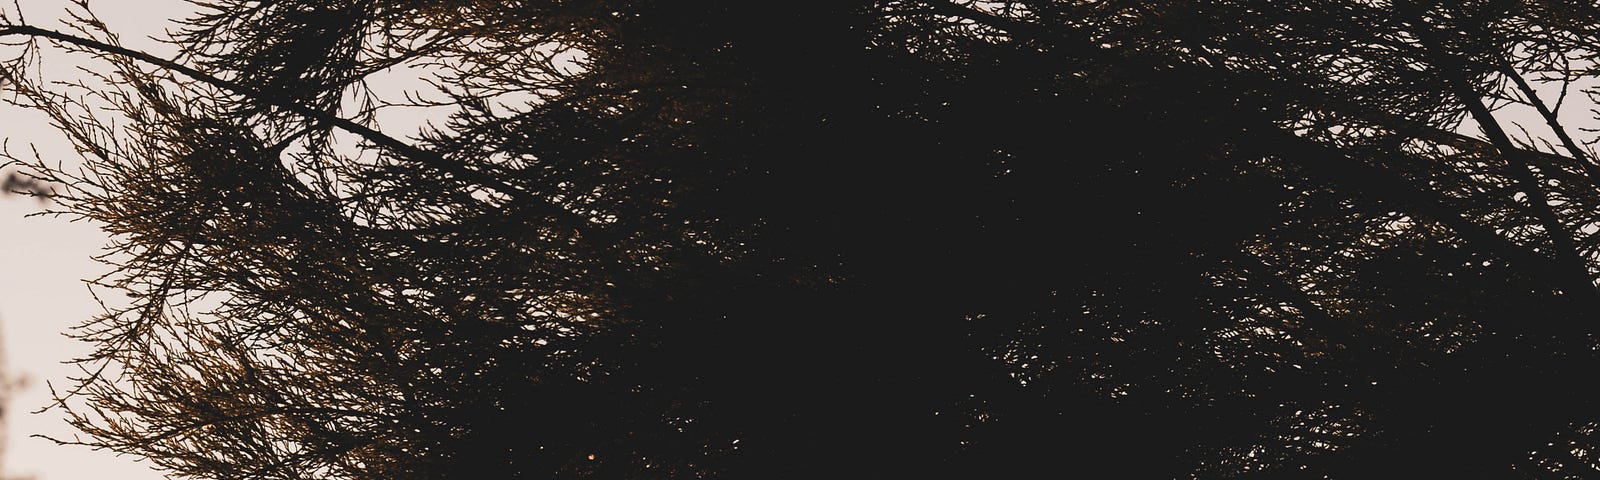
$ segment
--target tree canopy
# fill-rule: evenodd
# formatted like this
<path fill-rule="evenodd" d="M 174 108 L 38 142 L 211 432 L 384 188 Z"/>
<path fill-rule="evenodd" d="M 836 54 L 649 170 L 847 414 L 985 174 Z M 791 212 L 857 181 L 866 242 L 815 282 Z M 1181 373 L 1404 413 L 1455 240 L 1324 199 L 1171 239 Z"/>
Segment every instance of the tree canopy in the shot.
<path fill-rule="evenodd" d="M 102 289 L 127 294 L 74 332 L 96 347 L 77 386 L 60 392 L 87 444 L 147 458 L 177 478 L 844 478 L 999 477 L 1043 473 L 1132 478 L 1592 477 L 1600 467 L 1599 407 L 1588 386 L 1599 370 L 1600 173 L 1592 131 L 1571 127 L 1573 103 L 1595 103 L 1600 6 L 1564 0 L 1384 1 L 1349 0 L 693 2 L 618 1 L 196 0 L 199 11 L 168 39 L 182 53 L 170 59 L 128 49 L 85 7 L 61 30 L 0 17 L 0 35 L 15 50 L 0 72 L 8 101 L 46 112 L 83 155 L 82 169 L 15 154 L 33 178 L 65 185 L 55 196 L 65 212 L 100 222 L 115 239 Z M 82 82 L 52 84 L 35 73 L 57 48 L 97 59 Z M 413 95 L 384 94 L 397 76 L 421 78 Z M 410 132 L 401 111 L 435 120 Z"/>

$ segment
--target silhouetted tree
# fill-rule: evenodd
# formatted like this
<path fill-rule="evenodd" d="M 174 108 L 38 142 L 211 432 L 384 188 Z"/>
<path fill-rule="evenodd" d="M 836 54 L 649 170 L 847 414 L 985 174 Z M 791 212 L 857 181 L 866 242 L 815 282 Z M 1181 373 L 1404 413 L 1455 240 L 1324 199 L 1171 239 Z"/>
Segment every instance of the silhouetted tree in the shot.
<path fill-rule="evenodd" d="M 1589 95 L 1600 45 L 1600 8 L 1581 2 L 1492 0 L 1463 2 L 1297 0 L 1040 2 L 910 0 L 847 2 L 545 2 L 208 0 L 172 39 L 183 55 L 169 60 L 125 49 L 85 9 L 68 33 L 8 21 L 0 32 L 26 50 L 2 71 L 18 103 L 45 111 L 84 154 L 84 173 L 33 160 L 35 172 L 68 186 L 59 198 L 70 212 L 102 222 L 115 239 L 105 286 L 130 295 L 75 332 L 96 347 L 78 387 L 61 393 L 91 445 L 146 457 L 178 476 L 198 478 L 820 478 L 1000 477 L 1042 473 L 1124 478 L 1589 476 L 1597 469 L 1596 404 L 1586 385 L 1600 370 L 1595 324 L 1600 163 L 1560 112 L 1571 91 Z M 41 41 L 99 58 L 97 77 L 55 87 L 28 75 Z M 367 83 L 399 69 L 428 77 L 436 94 L 386 100 Z M 424 108 L 443 119 L 415 134 L 383 129 L 384 110 Z M 1503 118 L 1521 108 L 1550 133 L 1518 135 Z"/>

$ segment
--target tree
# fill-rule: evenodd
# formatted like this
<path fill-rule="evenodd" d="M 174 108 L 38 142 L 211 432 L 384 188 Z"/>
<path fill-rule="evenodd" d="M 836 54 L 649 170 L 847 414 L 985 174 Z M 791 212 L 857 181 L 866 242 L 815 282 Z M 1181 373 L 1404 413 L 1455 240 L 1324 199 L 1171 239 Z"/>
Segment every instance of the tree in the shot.
<path fill-rule="evenodd" d="M 85 175 L 30 161 L 36 174 L 69 187 L 58 198 L 70 212 L 100 221 L 116 236 L 115 272 L 101 283 L 131 296 L 75 332 L 97 347 L 77 388 L 62 393 L 91 445 L 143 456 L 183 478 L 452 478 L 472 471 L 498 477 L 946 477 L 1050 472 L 1147 477 L 1475 475 L 1576 476 L 1596 467 L 1595 403 L 1584 387 L 1595 371 L 1595 155 L 1559 115 L 1568 91 L 1593 78 L 1597 8 L 1565 1 L 1363 2 L 1346 1 L 1022 2 L 889 1 L 771 6 L 690 2 L 207 1 L 171 40 L 184 54 L 171 60 L 125 49 L 86 9 L 68 33 L 7 20 L 0 33 L 29 49 L 3 70 L 20 103 L 47 112 L 85 155 Z M 58 88 L 28 76 L 45 42 L 101 60 L 93 80 Z M 366 82 L 397 66 L 423 72 L 439 92 L 430 98 L 382 99 Z M 383 129 L 384 112 L 402 102 L 449 114 L 417 135 Z M 1501 118 L 1518 104 L 1536 113 L 1550 135 L 1517 139 Z M 1545 84 L 1559 87 L 1559 102 L 1541 101 Z"/>

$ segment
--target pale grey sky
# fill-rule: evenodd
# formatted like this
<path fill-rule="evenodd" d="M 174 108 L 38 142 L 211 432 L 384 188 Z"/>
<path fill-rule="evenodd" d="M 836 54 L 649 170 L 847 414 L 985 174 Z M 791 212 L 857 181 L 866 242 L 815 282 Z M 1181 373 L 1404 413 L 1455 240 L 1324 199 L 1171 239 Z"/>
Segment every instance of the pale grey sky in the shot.
<path fill-rule="evenodd" d="M 39 433 L 70 438 L 74 433 L 56 410 L 37 415 L 27 413 L 50 403 L 45 380 L 62 387 L 75 370 L 64 362 L 87 351 L 86 346 L 63 337 L 61 332 L 99 312 L 81 280 L 98 276 L 108 268 L 91 260 L 106 240 L 95 225 L 52 218 L 21 218 L 40 209 L 42 205 L 28 198 L 0 197 L 0 261 L 6 266 L 0 270 L 0 330 L 4 337 L 4 356 L 10 372 L 30 382 L 13 396 L 9 407 L 7 445 L 2 476 L 31 476 L 38 480 L 112 479 L 153 480 L 162 476 L 131 458 L 74 447 L 62 447 L 27 435 Z M 95 9 L 128 46 L 170 56 L 170 49 L 143 37 L 159 34 L 191 8 L 184 0 L 96 0 Z M 71 159 L 72 152 L 39 115 L 0 105 L 0 137 L 9 138 L 13 149 L 33 141 L 47 159 Z M 68 2 L 61 0 L 19 0 L 30 24 L 53 26 Z M 428 116 L 412 110 L 382 118 L 393 133 L 413 132 Z M 1544 135 L 1542 123 L 1530 111 L 1501 111 L 1502 118 L 1517 121 L 1537 135 Z M 1592 125 L 1586 101 L 1563 112 L 1570 125 Z M 374 87 L 393 99 L 399 90 L 418 85 L 399 78 L 379 81 Z M 72 60 L 56 51 L 43 59 L 50 71 L 69 71 Z M 412 77 L 416 72 L 396 72 L 398 77 Z M 1470 125 L 1462 130 L 1472 134 Z M 1575 103 L 1584 98 L 1568 98 Z"/>
<path fill-rule="evenodd" d="M 94 225 L 51 218 L 21 218 L 43 206 L 30 198 L 0 197 L 0 260 L 6 265 L 0 272 L 0 323 L 9 373 L 29 382 L 13 395 L 7 413 L 8 428 L 3 475 L 28 476 L 40 480 L 116 479 L 123 480 L 151 480 L 163 478 L 146 464 L 130 457 L 78 447 L 63 447 L 28 435 L 41 434 L 70 438 L 74 434 L 57 410 L 36 415 L 29 413 L 51 402 L 45 380 L 61 387 L 75 369 L 62 363 L 87 351 L 87 346 L 63 337 L 61 332 L 100 311 L 81 280 L 101 275 L 107 268 L 90 259 L 107 240 Z M 158 51 L 168 50 L 143 37 L 160 33 L 170 20 L 191 9 L 183 0 L 100 0 L 93 3 L 96 12 L 129 46 Z M 37 114 L 0 105 L 0 137 L 9 138 L 11 149 L 33 142 L 47 158 L 71 159 L 71 150 Z M 19 0 L 28 22 L 41 26 L 54 26 L 67 2 L 59 0 Z M 73 61 L 58 52 L 43 59 L 51 70 L 64 71 Z"/>
<path fill-rule="evenodd" d="M 95 225 L 58 218 L 22 216 L 42 210 L 43 205 L 29 198 L 0 197 L 0 259 L 6 267 L 0 271 L 0 330 L 4 335 L 4 354 L 10 373 L 30 381 L 26 387 L 13 393 L 8 416 L 7 448 L 0 476 L 30 475 L 37 480 L 109 478 L 132 480 L 154 480 L 162 477 L 147 466 L 129 457 L 74 447 L 62 447 L 28 435 L 42 434 L 69 439 L 75 430 L 64 423 L 61 412 L 27 413 L 50 403 L 46 380 L 61 388 L 77 370 L 64 362 L 88 352 L 88 346 L 61 336 L 63 331 L 100 312 L 81 280 L 100 276 L 109 268 L 90 259 L 108 241 Z M 91 5 L 126 46 L 171 58 L 175 50 L 148 38 L 174 26 L 172 20 L 194 10 L 185 0 L 96 0 Z M 0 138 L 7 138 L 13 150 L 32 143 L 46 160 L 74 164 L 72 148 L 36 113 L 0 105 Z M 428 90 L 427 84 L 417 79 L 427 71 L 402 66 L 369 78 L 368 86 L 381 98 L 400 99 L 406 91 Z M 380 110 L 377 117 L 388 132 L 401 136 L 416 132 L 427 120 L 440 120 L 447 109 L 398 107 Z M 54 27 L 69 2 L 62 0 L 19 0 L 29 24 Z M 47 52 L 42 62 L 47 78 L 69 78 L 76 75 L 74 59 L 59 52 Z M 505 98 L 506 103 L 519 104 L 526 98 Z M 11 9 L 0 0 L 0 8 Z"/>

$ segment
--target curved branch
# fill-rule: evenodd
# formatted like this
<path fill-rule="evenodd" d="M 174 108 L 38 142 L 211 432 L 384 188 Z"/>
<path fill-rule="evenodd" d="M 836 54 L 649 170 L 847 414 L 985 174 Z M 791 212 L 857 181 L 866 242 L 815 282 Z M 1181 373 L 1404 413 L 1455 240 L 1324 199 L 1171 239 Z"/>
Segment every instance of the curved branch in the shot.
<path fill-rule="evenodd" d="M 438 153 L 423 149 L 354 121 L 232 81 L 209 74 L 183 64 L 122 46 L 28 25 L 0 26 L 0 37 L 13 36 L 28 36 L 48 39 L 111 55 L 129 58 L 184 75 L 200 82 L 260 101 L 268 105 L 289 111 L 318 123 L 332 126 L 358 136 L 378 146 L 460 179 L 475 183 L 539 207 L 543 212 L 561 220 L 565 226 L 587 235 L 595 234 L 587 220 L 567 210 L 492 176 L 449 161 Z"/>

